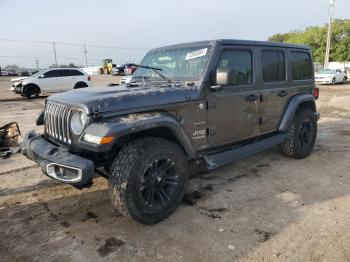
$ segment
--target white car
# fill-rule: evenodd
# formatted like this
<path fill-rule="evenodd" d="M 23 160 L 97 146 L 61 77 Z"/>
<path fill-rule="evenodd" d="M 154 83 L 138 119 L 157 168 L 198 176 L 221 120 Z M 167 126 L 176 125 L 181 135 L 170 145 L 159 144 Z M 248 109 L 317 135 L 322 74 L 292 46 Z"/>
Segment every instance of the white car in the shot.
<path fill-rule="evenodd" d="M 333 84 L 345 82 L 347 81 L 347 77 L 346 74 L 339 69 L 333 70 L 335 69 L 323 69 L 321 70 L 315 74 L 315 80 L 316 84 L 330 84 L 335 85 Z"/>
<path fill-rule="evenodd" d="M 8 71 L 4 70 L 1 70 L 0 72 L 1 76 L 8 76 Z"/>
<path fill-rule="evenodd" d="M 69 91 L 69 90 L 91 86 L 90 81 L 90 76 L 83 71 L 79 69 L 75 68 L 64 68 L 60 69 L 57 68 L 53 69 L 49 69 L 41 71 L 29 77 L 21 78 L 15 78 L 10 81 L 14 82 L 10 90 L 21 95 L 28 98 L 37 97 L 41 94 L 48 95 L 54 93 Z"/>
<path fill-rule="evenodd" d="M 129 84 L 132 78 L 132 75 L 127 75 L 129 76 L 124 76 L 121 78 L 121 82 L 119 83 L 124 84 Z"/>

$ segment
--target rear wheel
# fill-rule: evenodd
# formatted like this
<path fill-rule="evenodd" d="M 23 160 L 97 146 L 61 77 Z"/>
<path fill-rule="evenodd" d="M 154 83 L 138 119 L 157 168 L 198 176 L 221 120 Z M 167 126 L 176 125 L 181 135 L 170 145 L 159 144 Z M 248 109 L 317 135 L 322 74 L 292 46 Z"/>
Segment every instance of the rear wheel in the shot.
<path fill-rule="evenodd" d="M 23 90 L 23 96 L 29 98 L 35 98 L 39 96 L 40 92 L 39 88 L 37 86 L 33 85 L 27 85 L 29 86 L 25 86 Z"/>
<path fill-rule="evenodd" d="M 300 159 L 307 157 L 313 149 L 315 142 L 317 134 L 317 122 L 316 117 L 312 109 L 307 108 L 305 109 L 298 110 L 288 131 L 289 135 L 288 139 L 285 143 L 281 145 L 281 150 L 285 155 Z"/>
<path fill-rule="evenodd" d="M 82 82 L 78 82 L 74 87 L 74 89 L 84 88 L 88 86 L 86 83 Z"/>
<path fill-rule="evenodd" d="M 188 179 L 187 172 L 187 162 L 184 154 L 181 148 L 167 140 L 160 138 L 147 137 L 149 138 L 141 138 L 123 147 L 116 157 L 112 165 L 109 177 L 109 196 L 114 207 L 125 216 L 144 224 L 153 224 L 162 221 L 175 211 L 181 202 L 184 195 Z"/>

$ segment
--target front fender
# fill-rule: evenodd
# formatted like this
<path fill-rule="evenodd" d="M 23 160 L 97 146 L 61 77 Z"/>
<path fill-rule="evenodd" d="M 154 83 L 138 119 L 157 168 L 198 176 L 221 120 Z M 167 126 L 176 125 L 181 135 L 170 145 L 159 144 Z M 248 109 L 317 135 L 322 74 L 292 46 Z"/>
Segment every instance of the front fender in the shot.
<path fill-rule="evenodd" d="M 316 109 L 315 100 L 314 96 L 310 94 L 301 94 L 295 96 L 291 98 L 286 109 L 283 117 L 280 123 L 278 131 L 282 132 L 286 132 L 292 122 L 296 112 L 300 105 L 304 103 L 309 102 L 311 103 L 316 114 Z"/>
<path fill-rule="evenodd" d="M 97 152 L 105 152 L 110 150 L 119 140 L 128 135 L 138 133 L 144 131 L 162 127 L 168 128 L 178 140 L 188 156 L 190 157 L 194 156 L 194 151 L 189 139 L 181 125 L 180 121 L 170 114 L 165 112 L 158 112 L 154 113 L 146 113 L 132 114 L 125 116 L 116 117 L 106 120 L 106 122 L 98 122 L 90 124 L 86 129 L 84 133 L 102 137 L 107 136 L 112 136 L 116 138 L 113 143 L 102 145 L 97 145 L 81 140 L 80 144 L 82 148 Z"/>

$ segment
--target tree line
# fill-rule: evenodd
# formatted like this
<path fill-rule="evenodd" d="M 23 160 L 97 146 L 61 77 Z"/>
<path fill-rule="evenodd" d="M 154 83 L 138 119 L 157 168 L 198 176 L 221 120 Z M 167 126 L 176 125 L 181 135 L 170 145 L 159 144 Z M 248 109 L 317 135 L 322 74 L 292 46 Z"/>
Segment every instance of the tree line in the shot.
<path fill-rule="evenodd" d="M 312 49 L 313 57 L 314 61 L 322 63 L 324 62 L 326 47 L 326 40 L 327 36 L 328 24 L 321 26 L 311 26 L 302 31 L 292 31 L 288 33 L 280 33 L 272 35 L 267 39 L 270 41 L 279 42 L 283 42 L 295 44 L 301 44 L 308 45 Z M 331 44 L 330 57 L 330 61 L 345 62 L 350 61 L 350 19 L 335 19 L 332 24 Z"/>

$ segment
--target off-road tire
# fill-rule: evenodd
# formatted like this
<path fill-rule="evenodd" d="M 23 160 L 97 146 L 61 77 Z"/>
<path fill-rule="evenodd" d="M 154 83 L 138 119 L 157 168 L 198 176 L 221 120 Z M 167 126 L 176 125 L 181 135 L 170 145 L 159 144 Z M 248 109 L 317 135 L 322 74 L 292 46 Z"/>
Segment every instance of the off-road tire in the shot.
<path fill-rule="evenodd" d="M 163 138 L 151 137 L 144 137 L 136 140 L 126 145 L 119 151 L 112 164 L 109 176 L 109 184 L 108 186 L 109 196 L 114 207 L 116 209 L 125 216 L 133 219 L 143 224 L 154 224 L 163 220 L 173 213 L 180 204 L 183 198 L 188 180 L 187 163 L 183 150 L 177 145 Z M 172 167 L 177 176 L 178 182 L 174 189 L 173 194 L 169 194 L 167 200 L 167 204 L 162 203 L 155 207 L 147 206 L 147 199 L 145 203 L 142 194 L 143 194 L 140 187 L 152 163 L 158 158 L 161 159 L 165 158 L 172 161 Z"/>
<path fill-rule="evenodd" d="M 29 98 L 29 99 L 33 98 L 37 98 L 38 97 L 40 93 L 40 88 L 35 85 L 28 85 L 23 88 L 23 96 Z"/>
<path fill-rule="evenodd" d="M 315 142 L 317 135 L 317 120 L 314 111 L 308 108 L 302 108 L 297 111 L 291 124 L 288 131 L 289 136 L 286 142 L 280 146 L 282 153 L 293 158 L 302 159 L 308 156 L 312 152 Z M 304 148 L 301 144 L 301 139 L 303 135 L 302 131 L 303 127 L 306 123 L 311 126 L 311 130 L 309 134 L 310 140 L 308 144 Z"/>

